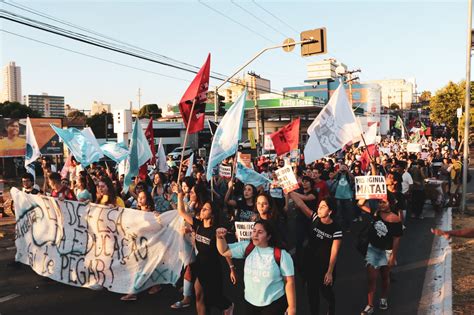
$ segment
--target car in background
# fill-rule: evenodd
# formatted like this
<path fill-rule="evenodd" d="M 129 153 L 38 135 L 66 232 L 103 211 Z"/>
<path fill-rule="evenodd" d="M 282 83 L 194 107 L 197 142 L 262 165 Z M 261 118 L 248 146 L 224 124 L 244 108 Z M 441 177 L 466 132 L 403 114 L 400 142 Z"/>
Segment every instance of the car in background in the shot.
<path fill-rule="evenodd" d="M 250 140 L 246 140 L 243 142 L 239 143 L 238 148 L 240 150 L 245 150 L 243 149 L 247 150 L 251 149 L 251 144 Z"/>
<path fill-rule="evenodd" d="M 181 147 L 177 147 L 167 154 L 167 157 L 169 160 L 170 156 L 172 160 L 175 161 L 179 161 L 181 157 L 181 152 L 182 154 L 183 147 L 179 146 Z M 190 147 L 186 147 L 184 151 L 184 159 L 189 158 L 193 153 L 193 149 Z"/>

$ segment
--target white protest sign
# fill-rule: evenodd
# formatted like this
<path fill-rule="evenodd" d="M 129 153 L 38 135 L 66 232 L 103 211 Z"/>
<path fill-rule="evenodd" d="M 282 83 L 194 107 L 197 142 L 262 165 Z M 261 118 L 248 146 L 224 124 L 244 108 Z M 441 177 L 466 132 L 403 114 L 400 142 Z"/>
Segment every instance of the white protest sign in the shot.
<path fill-rule="evenodd" d="M 421 144 L 415 143 L 408 143 L 407 146 L 407 152 L 412 152 L 416 153 L 421 152 L 422 148 Z"/>
<path fill-rule="evenodd" d="M 355 192 L 357 200 L 362 199 L 387 199 L 387 190 L 384 176 L 355 176 Z"/>
<path fill-rule="evenodd" d="M 232 167 L 230 166 L 226 166 L 221 164 L 219 167 L 219 176 L 225 178 L 231 178 L 232 172 Z"/>
<path fill-rule="evenodd" d="M 239 241 L 251 240 L 252 232 L 255 222 L 235 222 L 236 234 L 238 241 L 241 242 Z"/>
<path fill-rule="evenodd" d="M 279 186 L 283 188 L 284 193 L 286 194 L 299 188 L 296 178 L 290 165 L 286 165 L 286 166 L 275 171 L 276 174 L 278 179 Z"/>
<path fill-rule="evenodd" d="M 176 211 L 169 211 L 157 217 L 152 213 L 123 208 L 115 208 L 94 204 L 88 204 L 72 201 L 63 201 L 50 197 L 26 194 L 13 187 L 11 193 L 15 205 L 16 219 L 16 261 L 29 265 L 38 274 L 69 285 L 87 288 L 104 288 L 110 291 L 124 294 L 129 293 L 137 293 L 157 284 L 174 284 L 179 278 L 182 267 L 190 262 L 192 247 L 191 243 L 181 232 L 182 220 Z"/>
<path fill-rule="evenodd" d="M 384 154 L 390 155 L 391 151 L 390 148 L 386 147 L 379 147 L 379 151 Z"/>
<path fill-rule="evenodd" d="M 270 134 L 268 134 L 264 136 L 264 148 L 266 151 L 270 151 L 275 150 L 273 143 L 273 140 L 272 142 Z"/>

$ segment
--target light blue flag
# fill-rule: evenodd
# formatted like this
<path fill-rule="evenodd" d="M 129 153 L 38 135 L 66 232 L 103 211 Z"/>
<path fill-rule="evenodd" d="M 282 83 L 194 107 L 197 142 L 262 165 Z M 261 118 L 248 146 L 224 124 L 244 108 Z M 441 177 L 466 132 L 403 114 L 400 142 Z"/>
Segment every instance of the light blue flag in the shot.
<path fill-rule="evenodd" d="M 112 142 L 105 142 L 107 143 L 101 145 L 100 147 L 104 154 L 105 155 L 117 163 L 117 164 L 121 162 L 126 159 L 129 155 L 128 147 L 122 142 L 118 143 Z"/>
<path fill-rule="evenodd" d="M 76 159 L 77 161 L 81 163 L 83 167 L 86 167 L 93 163 L 98 161 L 104 156 L 102 152 L 96 143 L 95 137 L 91 138 L 89 131 L 84 133 L 79 130 L 75 128 L 70 128 L 66 130 L 57 127 L 51 124 L 50 125 L 53 129 L 63 141 L 69 149 Z"/>
<path fill-rule="evenodd" d="M 147 139 L 140 124 L 139 120 L 136 120 L 134 123 L 130 145 L 129 155 L 127 160 L 127 164 L 125 172 L 124 185 L 123 189 L 124 193 L 127 193 L 132 182 L 132 177 L 138 176 L 140 166 L 146 163 L 150 159 L 152 158 L 152 153 Z"/>
<path fill-rule="evenodd" d="M 237 165 L 237 169 L 236 178 L 240 180 L 242 183 L 246 184 L 250 184 L 256 187 L 261 186 L 259 185 L 264 185 L 271 182 L 271 180 L 257 172 L 251 169 L 244 166 L 240 163 L 238 161 Z"/>
<path fill-rule="evenodd" d="M 229 156 L 234 154 L 237 150 L 239 142 L 241 138 L 243 120 L 244 116 L 245 99 L 247 94 L 246 88 L 244 91 L 224 116 L 218 126 L 214 135 L 209 158 L 207 172 L 207 179 L 210 181 L 212 177 L 212 169 Z"/>

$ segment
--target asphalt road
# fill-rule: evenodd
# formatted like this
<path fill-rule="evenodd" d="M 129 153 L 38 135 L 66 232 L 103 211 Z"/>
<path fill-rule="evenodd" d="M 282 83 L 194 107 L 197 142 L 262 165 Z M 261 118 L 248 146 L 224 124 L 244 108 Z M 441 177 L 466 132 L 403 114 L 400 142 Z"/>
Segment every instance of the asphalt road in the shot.
<path fill-rule="evenodd" d="M 176 314 L 195 314 L 194 306 L 184 310 L 173 310 L 168 307 L 180 298 L 178 290 L 168 285 L 157 295 L 140 294 L 137 302 L 124 302 L 119 299 L 121 295 L 104 290 L 96 291 L 68 286 L 39 276 L 27 266 L 12 264 L 16 250 L 14 246 L 14 225 L 0 225 L 0 315 L 21 314 Z M 416 314 L 422 290 L 426 268 L 426 261 L 429 257 L 433 237 L 428 230 L 434 225 L 435 215 L 428 203 L 425 207 L 425 220 L 407 220 L 407 228 L 403 237 L 397 266 L 393 273 L 395 281 L 392 285 L 389 300 L 389 310 L 376 312 L 382 314 Z M 337 314 L 360 314 L 361 309 L 366 305 L 366 276 L 363 259 L 354 248 L 352 234 L 346 232 L 338 261 L 336 287 Z M 242 307 L 243 296 L 242 277 L 234 288 L 227 280 L 225 284 L 225 294 L 236 303 L 235 314 L 243 314 Z M 298 314 L 308 314 L 306 294 L 298 274 L 297 285 Z M 242 270 L 242 263 L 236 263 L 238 269 Z M 323 304 L 324 314 L 327 307 Z M 219 314 L 216 310 L 212 314 Z"/>

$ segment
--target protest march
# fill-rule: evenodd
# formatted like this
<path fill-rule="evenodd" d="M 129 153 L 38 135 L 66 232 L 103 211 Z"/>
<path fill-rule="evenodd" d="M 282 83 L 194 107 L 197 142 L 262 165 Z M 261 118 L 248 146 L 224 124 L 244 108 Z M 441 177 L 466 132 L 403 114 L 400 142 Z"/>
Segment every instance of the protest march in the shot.
<path fill-rule="evenodd" d="M 183 293 L 179 300 L 170 302 L 165 314 L 172 314 L 176 309 L 193 308 L 200 315 L 216 310 L 223 314 L 298 314 L 300 295 L 307 295 L 309 314 L 320 314 L 321 308 L 333 315 L 345 297 L 335 295 L 334 285 L 343 274 L 336 271 L 342 243 L 350 233 L 359 255 L 350 258 L 366 265 L 367 292 L 362 308 L 353 313 L 368 314 L 391 308 L 390 285 L 391 270 L 397 265 L 407 220 L 422 220 L 426 199 L 441 212 L 446 205 L 459 205 L 461 190 L 462 157 L 455 141 L 442 137 L 434 138 L 423 127 L 411 131 L 399 124 L 404 136 L 379 136 L 376 122 L 364 130 L 355 116 L 342 81 L 310 126 L 303 131 L 298 117 L 269 136 L 275 156 L 253 156 L 240 152 L 247 89 L 238 97 L 222 118 L 214 131 L 208 158 L 203 158 L 194 153 L 184 159 L 188 135 L 201 132 L 206 127 L 203 112 L 208 97 L 210 54 L 180 100 L 179 107 L 186 130 L 180 162 L 169 163 L 162 145 L 156 147 L 151 118 L 145 131 L 137 118 L 130 127 L 132 131 L 129 143 L 108 141 L 100 146 L 91 128 L 80 130 L 75 128 L 63 129 L 51 123 L 49 132 L 58 136 L 67 148 L 67 161 L 54 171 L 51 160 L 41 154 L 31 126 L 30 118 L 27 119 L 24 166 L 27 172 L 21 175 L 22 187 L 11 188 L 15 220 L 15 261 L 27 265 L 39 275 L 70 286 L 114 292 L 123 303 L 139 300 L 142 291 L 157 295 L 167 284 Z M 230 281 L 234 285 L 243 278 L 244 308 L 236 310 L 236 301 L 225 295 L 223 284 Z M 40 187 L 33 164 L 40 163 L 45 183 Z M 296 287 L 296 278 L 304 283 L 303 287 Z M 383 283 L 377 292 L 378 277 Z M 303 133 L 307 142 L 300 141 Z M 354 229 L 355 224 L 364 228 Z"/>

